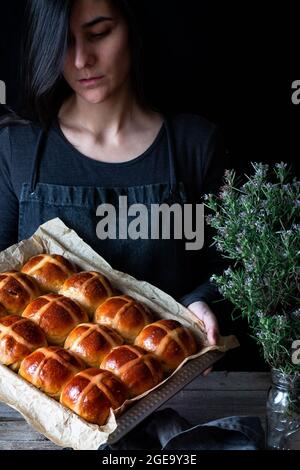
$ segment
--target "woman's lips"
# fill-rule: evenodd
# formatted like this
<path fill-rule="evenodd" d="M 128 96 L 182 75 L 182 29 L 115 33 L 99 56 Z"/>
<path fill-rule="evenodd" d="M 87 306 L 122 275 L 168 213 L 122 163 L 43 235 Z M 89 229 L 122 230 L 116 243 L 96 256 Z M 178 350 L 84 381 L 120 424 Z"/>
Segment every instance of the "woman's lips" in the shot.
<path fill-rule="evenodd" d="M 83 79 L 79 80 L 80 83 L 85 86 L 90 86 L 97 85 L 104 77 L 105 76 L 100 76 L 98 77 L 94 77 L 87 79 Z"/>

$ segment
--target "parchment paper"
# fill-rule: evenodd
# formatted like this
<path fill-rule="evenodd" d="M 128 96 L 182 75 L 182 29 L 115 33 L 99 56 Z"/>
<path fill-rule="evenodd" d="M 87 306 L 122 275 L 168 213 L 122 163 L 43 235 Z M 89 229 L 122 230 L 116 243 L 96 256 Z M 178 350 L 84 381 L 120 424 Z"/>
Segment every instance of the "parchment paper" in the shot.
<path fill-rule="evenodd" d="M 140 281 L 125 273 L 115 270 L 74 232 L 63 223 L 60 219 L 56 218 L 42 225 L 30 239 L 21 242 L 0 253 L 0 272 L 20 268 L 32 256 L 43 253 L 60 254 L 73 261 L 83 270 L 90 270 L 99 271 L 107 277 L 114 288 L 137 299 L 149 308 L 159 317 L 176 319 L 186 326 L 191 328 L 198 339 L 204 346 L 199 353 L 189 357 L 180 365 L 176 371 L 155 388 L 161 387 L 172 376 L 188 361 L 214 350 L 225 352 L 239 345 L 237 339 L 233 336 L 221 337 L 218 346 L 208 346 L 203 324 L 192 312 L 177 302 L 169 295 L 152 285 L 144 281 Z M 5 366 L 0 365 L 0 400 L 20 412 L 31 426 L 59 446 L 68 447 L 78 450 L 95 450 L 107 441 L 108 437 L 117 428 L 117 420 L 115 414 L 111 410 L 109 419 L 105 426 L 100 426 L 89 424 L 74 413 L 43 393 Z M 142 398 L 148 394 L 150 390 L 142 395 L 126 402 L 120 409 L 116 411 L 116 415 L 124 410 L 131 403 Z"/>

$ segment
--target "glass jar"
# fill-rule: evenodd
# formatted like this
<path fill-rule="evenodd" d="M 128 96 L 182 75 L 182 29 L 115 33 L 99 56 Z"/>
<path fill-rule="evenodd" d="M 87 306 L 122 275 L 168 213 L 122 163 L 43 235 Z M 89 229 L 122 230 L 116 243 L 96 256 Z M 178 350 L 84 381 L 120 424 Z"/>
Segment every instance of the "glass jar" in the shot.
<path fill-rule="evenodd" d="M 274 369 L 271 372 L 272 383 L 268 393 L 267 408 L 266 445 L 268 449 L 289 450 L 300 450 L 300 375 L 289 375 Z"/>

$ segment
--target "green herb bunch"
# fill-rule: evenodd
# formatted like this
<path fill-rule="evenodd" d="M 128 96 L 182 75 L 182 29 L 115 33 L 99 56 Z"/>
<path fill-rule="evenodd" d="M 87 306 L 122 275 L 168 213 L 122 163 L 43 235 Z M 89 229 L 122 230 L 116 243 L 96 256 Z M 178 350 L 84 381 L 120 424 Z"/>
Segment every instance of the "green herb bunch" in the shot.
<path fill-rule="evenodd" d="M 233 313 L 239 311 L 242 316 L 247 318 L 255 338 L 260 346 L 265 360 L 270 366 L 287 373 L 300 372 L 300 366 L 292 362 L 292 341 L 300 339 L 300 271 L 299 267 L 300 249 L 300 182 L 290 176 L 290 171 L 285 163 L 278 163 L 273 166 L 251 162 L 255 172 L 239 188 L 234 170 L 225 170 L 224 183 L 218 195 L 205 195 L 205 205 L 209 210 L 206 220 L 215 230 L 214 241 L 217 250 L 221 252 L 222 256 L 231 260 L 230 265 L 220 276 L 214 274 L 211 279 L 215 282 L 221 294 L 235 306 Z"/>

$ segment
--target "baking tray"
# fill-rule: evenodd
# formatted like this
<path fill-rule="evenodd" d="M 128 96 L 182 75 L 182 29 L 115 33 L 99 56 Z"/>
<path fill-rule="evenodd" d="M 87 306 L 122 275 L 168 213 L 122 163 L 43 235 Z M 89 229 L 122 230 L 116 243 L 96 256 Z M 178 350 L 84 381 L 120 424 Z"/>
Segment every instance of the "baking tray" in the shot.
<path fill-rule="evenodd" d="M 108 444 L 112 444 L 118 441 L 148 416 L 181 390 L 190 382 L 222 357 L 227 350 L 237 346 L 235 337 L 223 337 L 221 344 L 197 357 L 190 359 L 171 376 L 155 389 L 139 399 L 132 402 L 126 410 L 111 423 L 113 430 L 108 432 L 106 424 L 103 428 L 88 423 L 26 382 L 3 370 L 3 375 L 11 381 L 10 396 L 7 395 L 7 384 L 3 393 L 4 397 L 3 401 L 19 411 L 33 427 L 55 443 L 63 447 L 81 450 L 95 450 Z M 14 269 L 17 263 L 21 266 L 30 256 L 44 252 L 57 253 L 70 258 L 85 270 L 99 270 L 109 279 L 113 286 L 118 287 L 123 292 L 142 302 L 163 318 L 169 318 L 179 319 L 182 323 L 195 328 L 195 334 L 199 327 L 198 319 L 189 311 L 164 292 L 153 286 L 143 281 L 139 281 L 128 275 L 114 270 L 101 256 L 92 250 L 74 231 L 69 228 L 59 219 L 54 219 L 41 226 L 30 240 L 23 241 L 0 254 L 0 267 L 2 259 L 3 270 Z M 14 396 L 17 386 L 22 388 L 25 402 L 20 403 L 20 395 Z M 34 408 L 25 399 L 25 395 L 31 400 L 35 396 Z M 45 410 L 48 410 L 46 419 Z M 110 434 L 103 439 L 106 433 Z"/>
<path fill-rule="evenodd" d="M 100 450 L 110 444 L 114 444 L 122 438 L 148 416 L 153 412 L 159 408 L 203 372 L 224 356 L 224 353 L 217 351 L 211 351 L 202 356 L 189 361 L 173 376 L 160 388 L 157 389 L 150 393 L 139 401 L 136 402 L 131 408 L 126 411 L 117 419 L 118 427 L 108 438 L 107 442 L 99 447 Z"/>

